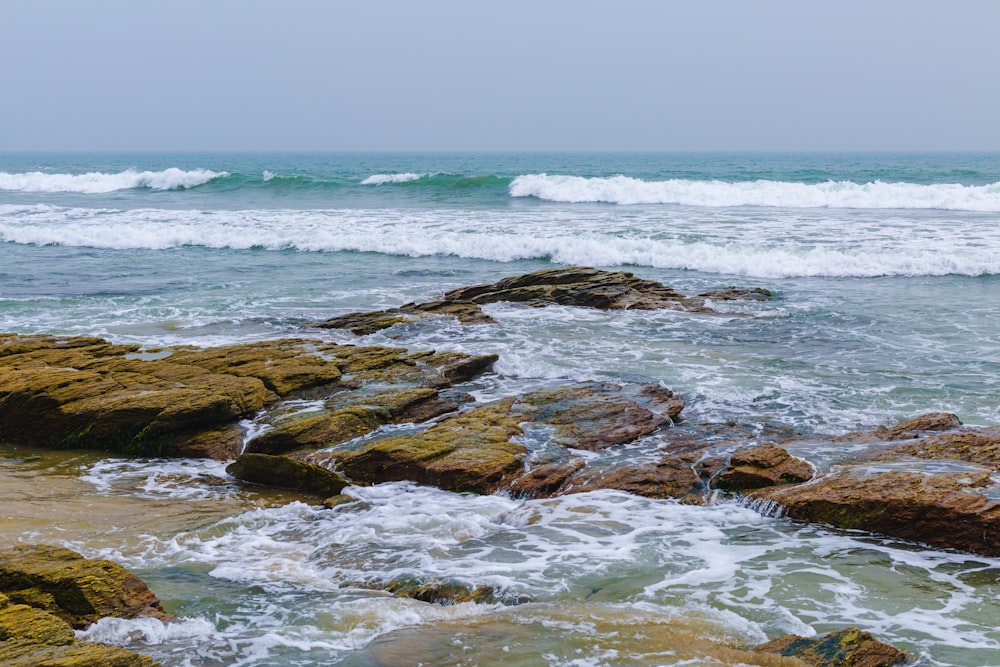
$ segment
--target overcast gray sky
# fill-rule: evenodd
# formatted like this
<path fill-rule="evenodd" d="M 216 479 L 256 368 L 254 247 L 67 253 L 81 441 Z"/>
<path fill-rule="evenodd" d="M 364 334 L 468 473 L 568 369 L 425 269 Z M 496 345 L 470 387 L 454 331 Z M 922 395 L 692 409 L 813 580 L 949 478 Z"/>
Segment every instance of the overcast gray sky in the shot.
<path fill-rule="evenodd" d="M 597 2 L 561 0 L 265 1 L 4 0 L 0 5 L 0 150 L 1000 150 L 1000 3 L 992 0 L 688 1 L 621 0 Z"/>

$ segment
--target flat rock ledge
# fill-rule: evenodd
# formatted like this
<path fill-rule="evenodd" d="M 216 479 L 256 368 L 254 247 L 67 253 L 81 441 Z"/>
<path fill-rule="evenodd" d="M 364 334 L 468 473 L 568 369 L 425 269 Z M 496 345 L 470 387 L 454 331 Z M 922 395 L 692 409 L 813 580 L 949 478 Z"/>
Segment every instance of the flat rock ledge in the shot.
<path fill-rule="evenodd" d="M 654 281 L 642 279 L 629 272 L 613 272 L 587 267 L 569 267 L 545 270 L 505 278 L 495 283 L 470 286 L 446 292 L 441 300 L 424 303 L 409 303 L 397 308 L 368 312 L 357 312 L 331 318 L 314 326 L 349 330 L 357 335 L 365 335 L 400 324 L 414 322 L 429 316 L 453 316 L 462 324 L 491 324 L 496 322 L 482 311 L 481 305 L 499 302 L 523 303 L 535 307 L 554 305 L 585 307 L 607 310 L 658 310 L 665 309 L 701 313 L 714 313 L 711 302 L 738 300 L 768 300 L 772 294 L 763 288 L 746 289 L 730 287 L 689 296 Z"/>
<path fill-rule="evenodd" d="M 242 418 L 261 417 L 276 427 L 250 451 L 269 454 L 284 453 L 290 441 L 305 446 L 355 437 L 384 424 L 426 420 L 456 409 L 468 397 L 449 388 L 489 370 L 497 356 L 409 351 L 397 348 L 339 345 L 318 341 L 288 339 L 204 349 L 179 347 L 145 351 L 134 345 L 116 345 L 99 338 L 0 334 L 0 433 L 5 444 L 66 448 L 91 448 L 134 455 L 234 459 L 243 447 L 244 432 L 237 425 Z M 305 401 L 313 403 L 308 412 L 292 407 Z"/>
<path fill-rule="evenodd" d="M 87 559 L 68 549 L 45 545 L 21 545 L 0 552 L 0 663 L 14 667 L 33 667 L 44 665 L 63 667 L 158 667 L 159 663 L 148 657 L 120 648 L 78 641 L 73 629 L 83 629 L 104 617 L 133 618 L 144 615 L 168 621 L 173 618 L 163 610 L 159 601 L 143 582 L 116 563 L 98 559 Z"/>
<path fill-rule="evenodd" d="M 1000 428 L 964 428 L 956 416 L 946 413 L 930 413 L 895 426 L 864 433 L 854 433 L 831 440 L 871 445 L 868 452 L 833 468 L 831 472 L 804 484 L 760 489 L 748 494 L 749 500 L 766 511 L 798 520 L 821 523 L 845 529 L 858 529 L 945 548 L 992 556 L 1000 555 L 1000 489 L 994 474 L 1000 470 Z"/>

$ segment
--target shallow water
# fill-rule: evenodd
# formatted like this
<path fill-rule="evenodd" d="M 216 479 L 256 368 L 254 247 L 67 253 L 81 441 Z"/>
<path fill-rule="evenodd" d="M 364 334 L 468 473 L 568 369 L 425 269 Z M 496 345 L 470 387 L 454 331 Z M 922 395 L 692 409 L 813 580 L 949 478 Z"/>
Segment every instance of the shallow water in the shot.
<path fill-rule="evenodd" d="M 686 423 L 735 421 L 757 429 L 794 427 L 808 436 L 872 428 L 938 409 L 955 412 L 968 424 L 998 424 L 1000 363 L 1000 159 L 996 156 L 483 156 L 76 155 L 3 157 L 0 180 L 0 331 L 95 335 L 150 347 L 172 344 L 212 345 L 289 336 L 501 355 L 495 371 L 462 388 L 484 400 L 580 379 L 653 381 L 671 388 L 687 400 Z M 451 494 L 407 484 L 348 489 L 359 501 L 327 511 L 307 497 L 237 487 L 218 462 L 106 459 L 91 453 L 15 451 L 1 445 L 0 472 L 1 540 L 55 543 L 120 561 L 144 578 L 182 622 L 103 621 L 85 635 L 147 651 L 169 667 L 231 665 L 640 665 L 735 664 L 748 658 L 734 652 L 787 632 L 809 634 L 858 625 L 915 654 L 918 665 L 1000 665 L 999 561 L 769 517 L 729 500 L 700 508 L 606 492 L 535 501 Z M 366 337 L 301 326 L 339 314 L 435 298 L 448 289 L 569 263 L 624 269 L 690 293 L 732 285 L 768 287 L 772 301 L 717 304 L 720 315 L 490 305 L 486 309 L 500 325 L 464 327 L 448 319 L 401 326 Z M 492 586 L 533 601 L 515 607 L 465 604 L 446 607 L 392 597 L 372 587 L 401 575 L 433 576 Z M 853 452 L 818 440 L 796 451 L 824 470 Z M 655 435 L 601 456 L 633 460 L 655 456 L 661 442 Z"/>

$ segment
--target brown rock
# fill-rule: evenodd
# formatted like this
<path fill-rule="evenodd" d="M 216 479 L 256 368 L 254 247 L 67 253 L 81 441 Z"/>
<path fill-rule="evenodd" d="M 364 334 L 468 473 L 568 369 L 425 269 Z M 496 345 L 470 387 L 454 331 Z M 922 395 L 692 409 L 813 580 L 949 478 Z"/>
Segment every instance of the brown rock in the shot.
<path fill-rule="evenodd" d="M 563 492 L 584 492 L 602 489 L 614 489 L 652 498 L 671 498 L 680 499 L 692 504 L 702 504 L 705 487 L 702 480 L 693 468 L 694 457 L 687 455 L 667 456 L 656 464 L 623 466 L 600 472 L 577 483 L 564 487 Z"/>
<path fill-rule="evenodd" d="M 68 549 L 44 545 L 20 545 L 0 552 L 0 590 L 12 603 L 23 604 L 52 613 L 73 627 L 81 630 L 105 616 L 128 618 L 140 616 L 168 619 L 172 617 L 165 613 L 158 599 L 142 581 L 116 563 L 99 559 L 87 559 Z"/>
<path fill-rule="evenodd" d="M 581 459 L 575 459 L 566 463 L 549 463 L 535 467 L 513 481 L 507 491 L 516 497 L 539 498 L 557 495 L 561 487 L 576 473 L 586 466 Z"/>
<path fill-rule="evenodd" d="M 888 667 L 906 662 L 908 658 L 906 653 L 874 639 L 870 633 L 861 631 L 856 627 L 851 627 L 841 631 L 829 633 L 815 638 L 805 638 L 795 635 L 787 635 L 758 646 L 755 651 L 771 653 L 797 658 L 811 665 L 822 667 Z"/>
<path fill-rule="evenodd" d="M 713 480 L 714 487 L 729 491 L 741 491 L 785 484 L 793 484 L 807 481 L 813 476 L 813 469 L 807 462 L 790 456 L 785 449 L 772 445 L 765 445 L 733 454 L 727 468 Z"/>
<path fill-rule="evenodd" d="M 877 458 L 892 459 L 902 456 L 911 456 L 916 458 L 936 460 L 956 460 L 980 465 L 995 469 L 1000 468 L 1000 427 L 986 428 L 934 435 L 905 443 L 879 453 Z"/>
<path fill-rule="evenodd" d="M 688 297 L 657 282 L 638 278 L 628 272 L 610 272 L 587 267 L 571 267 L 545 270 L 523 275 L 505 278 L 495 283 L 456 289 L 445 294 L 445 301 L 458 301 L 482 304 L 502 301 L 526 303 L 533 306 L 543 306 L 553 304 L 590 307 L 607 310 L 632 308 L 646 310 L 663 309 L 705 311 L 703 299 Z"/>
<path fill-rule="evenodd" d="M 930 432 L 951 430 L 959 428 L 963 425 L 958 417 L 951 413 L 935 412 L 937 413 L 928 413 L 900 423 L 892 427 L 876 429 L 872 431 L 854 432 L 839 436 L 835 440 L 858 442 L 871 441 L 889 441 L 918 438 Z"/>
<path fill-rule="evenodd" d="M 654 385 L 642 385 L 632 397 L 624 391 L 622 386 L 608 383 L 586 382 L 550 390 L 531 392 L 518 398 L 513 411 L 524 419 L 554 427 L 552 439 L 555 443 L 571 448 L 595 451 L 611 446 L 627 443 L 658 430 L 676 418 L 685 404 L 670 391 Z"/>
<path fill-rule="evenodd" d="M 701 293 L 697 296 L 716 301 L 745 300 L 765 301 L 769 300 L 772 296 L 771 292 L 762 288 L 755 288 L 747 289 L 730 286 L 729 288 L 717 290 L 713 290 Z"/>
<path fill-rule="evenodd" d="M 846 529 L 860 529 L 933 545 L 942 548 L 951 548 L 991 556 L 1000 555 L 1000 504 L 977 492 L 980 487 L 991 485 L 988 475 L 973 478 L 963 472 L 933 475 L 896 471 L 866 476 L 844 471 L 807 484 L 763 489 L 750 495 L 755 498 L 774 502 L 781 506 L 790 518 L 827 524 Z"/>

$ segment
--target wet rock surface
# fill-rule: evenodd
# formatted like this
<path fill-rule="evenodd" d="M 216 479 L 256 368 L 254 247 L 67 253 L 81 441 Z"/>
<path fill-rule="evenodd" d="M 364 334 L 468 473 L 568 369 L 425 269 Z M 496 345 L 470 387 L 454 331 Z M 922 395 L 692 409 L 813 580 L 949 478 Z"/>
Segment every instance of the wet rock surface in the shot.
<path fill-rule="evenodd" d="M 993 485 L 987 477 L 970 476 L 966 473 L 949 473 L 929 475 L 918 472 L 891 471 L 868 475 L 855 474 L 851 471 L 842 471 L 806 485 L 762 490 L 754 493 L 752 497 L 780 504 L 783 514 L 794 519 L 823 523 L 846 529 L 860 529 L 924 543 L 947 549 L 957 549 L 985 555 L 1000 555 L 1000 504 L 981 494 L 983 487 Z"/>
<path fill-rule="evenodd" d="M 31 667 L 46 665 L 65 667 L 155 667 L 159 664 L 152 659 L 124 649 L 77 641 L 73 628 L 82 629 L 104 617 L 134 618 L 138 616 L 149 616 L 163 620 L 170 619 L 155 596 L 142 581 L 117 564 L 104 560 L 86 559 L 71 550 L 45 545 L 23 545 L 0 551 L 0 662 L 5 665 Z"/>
<path fill-rule="evenodd" d="M 845 529 L 858 529 L 946 548 L 986 555 L 1000 555 L 1000 503 L 995 498 L 1000 489 L 991 475 L 1000 469 L 1000 430 L 995 427 L 978 429 L 962 427 L 957 417 L 948 413 L 929 413 L 888 428 L 833 438 L 832 442 L 871 443 L 871 448 L 807 484 L 754 491 L 750 497 L 770 504 L 769 509 L 794 519 L 822 523 Z"/>
<path fill-rule="evenodd" d="M 683 407 L 683 402 L 667 389 L 654 385 L 623 385 L 589 382 L 529 393 L 489 403 L 441 419 L 424 432 L 377 438 L 347 448 L 325 451 L 305 459 L 336 467 L 354 482 L 368 483 L 409 480 L 455 491 L 489 492 L 503 489 L 519 495 L 552 495 L 583 466 L 567 453 L 558 460 L 526 469 L 529 449 L 517 439 L 529 434 L 559 448 L 595 451 L 631 442 L 671 424 Z"/>
<path fill-rule="evenodd" d="M 415 577 L 405 576 L 391 580 L 384 588 L 395 596 L 408 598 L 434 604 L 447 605 L 466 603 L 515 605 L 531 601 L 526 596 L 507 596 L 492 586 L 482 585 L 474 585 L 450 579 L 433 579 L 427 580 Z"/>
<path fill-rule="evenodd" d="M 862 631 L 855 626 L 843 630 L 812 638 L 806 638 L 795 635 L 787 635 L 758 646 L 757 651 L 798 658 L 807 664 L 822 667 L 888 667 L 906 662 L 909 657 L 906 653 L 886 644 L 877 641 L 870 633 Z"/>
<path fill-rule="evenodd" d="M 61 448 L 91 448 L 138 455 L 234 458 L 243 446 L 243 432 L 237 427 L 238 421 L 271 410 L 281 414 L 289 400 L 329 400 L 331 404 L 306 413 L 310 421 L 289 417 L 250 450 L 260 453 L 278 453 L 297 448 L 314 448 L 366 433 L 382 424 L 426 420 L 457 408 L 457 396 L 440 395 L 442 390 L 488 370 L 497 356 L 426 352 L 413 353 L 397 348 L 361 347 L 303 340 L 283 340 L 206 349 L 173 348 L 140 351 L 137 345 L 115 345 L 99 338 L 38 336 L 0 335 L 0 432 L 5 442 Z"/>
<path fill-rule="evenodd" d="M 558 305 L 585 307 L 607 310 L 633 309 L 646 310 L 667 309 L 703 313 L 715 312 L 705 301 L 766 300 L 772 298 L 769 291 L 759 288 L 745 289 L 734 287 L 689 296 L 654 281 L 639 278 L 628 272 L 613 272 L 587 267 L 570 267 L 544 270 L 506 278 L 495 283 L 469 286 L 446 292 L 441 300 L 424 303 L 409 303 L 398 308 L 368 312 L 357 312 L 331 318 L 314 326 L 349 330 L 358 335 L 365 335 L 400 324 L 415 322 L 430 316 L 453 316 L 462 324 L 494 324 L 494 320 L 480 309 L 481 305 L 499 302 L 523 303 L 535 307 Z"/>
<path fill-rule="evenodd" d="M 298 461 L 282 456 L 249 453 L 242 455 L 226 468 L 226 472 L 239 480 L 265 486 L 299 491 L 316 495 L 325 498 L 339 495 L 348 482 L 336 473 L 319 466 Z"/>
<path fill-rule="evenodd" d="M 813 468 L 806 461 L 791 456 L 785 449 L 772 445 L 764 445 L 733 454 L 724 470 L 713 479 L 713 487 L 729 491 L 740 491 L 789 484 L 796 484 L 807 481 L 813 476 Z"/>

